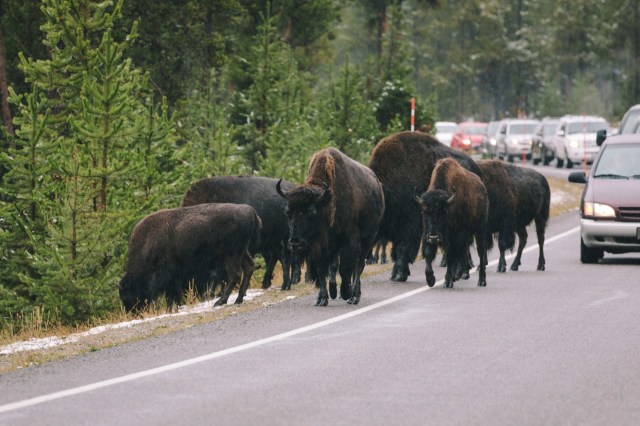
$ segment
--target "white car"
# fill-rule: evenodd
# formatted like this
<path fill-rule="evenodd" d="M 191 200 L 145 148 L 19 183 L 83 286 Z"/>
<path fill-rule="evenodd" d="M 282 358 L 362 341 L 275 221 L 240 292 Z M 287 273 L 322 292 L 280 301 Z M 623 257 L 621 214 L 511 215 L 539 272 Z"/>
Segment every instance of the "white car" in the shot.
<path fill-rule="evenodd" d="M 458 125 L 454 122 L 449 122 L 441 121 L 435 123 L 435 128 L 436 132 L 435 135 L 436 139 L 442 143 L 450 147 L 451 145 L 451 141 L 453 134 L 458 131 Z"/>
<path fill-rule="evenodd" d="M 515 158 L 520 158 L 524 156 L 526 159 L 530 159 L 532 154 L 532 144 L 534 133 L 539 122 L 538 120 L 530 119 L 506 119 L 501 121 L 500 128 L 498 135 L 496 148 L 497 152 L 497 156 L 501 159 L 507 158 L 509 162 L 513 162 Z"/>
<path fill-rule="evenodd" d="M 561 168 L 566 164 L 566 168 L 572 168 L 574 164 L 581 163 L 585 161 L 590 164 L 594 161 L 600 149 L 596 142 L 597 132 L 609 129 L 609 124 L 604 118 L 596 116 L 570 115 L 561 117 L 554 140 L 556 155 L 556 167 Z"/>

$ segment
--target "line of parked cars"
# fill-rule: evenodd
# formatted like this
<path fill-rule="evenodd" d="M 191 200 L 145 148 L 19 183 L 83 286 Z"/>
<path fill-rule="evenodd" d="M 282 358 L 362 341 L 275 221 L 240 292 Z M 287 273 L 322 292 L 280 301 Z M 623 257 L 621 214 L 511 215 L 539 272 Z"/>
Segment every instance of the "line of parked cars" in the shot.
<path fill-rule="evenodd" d="M 546 117 L 539 120 L 507 119 L 486 123 L 484 134 L 479 145 L 472 142 L 459 144 L 451 142 L 450 146 L 472 152 L 480 152 L 484 158 L 501 158 L 511 162 L 527 158 L 536 164 L 550 165 L 554 161 L 556 167 L 570 168 L 585 161 L 592 166 L 587 172 L 583 170 L 572 172 L 568 178 L 570 182 L 585 184 L 580 206 L 581 225 L 580 240 L 580 262 L 585 263 L 595 263 L 602 259 L 605 252 L 617 254 L 640 252 L 640 104 L 631 107 L 624 115 L 617 129 L 611 129 L 604 117 L 581 115 L 568 115 L 560 117 Z M 478 123 L 460 123 L 451 140 L 467 134 L 466 127 L 478 127 Z"/>

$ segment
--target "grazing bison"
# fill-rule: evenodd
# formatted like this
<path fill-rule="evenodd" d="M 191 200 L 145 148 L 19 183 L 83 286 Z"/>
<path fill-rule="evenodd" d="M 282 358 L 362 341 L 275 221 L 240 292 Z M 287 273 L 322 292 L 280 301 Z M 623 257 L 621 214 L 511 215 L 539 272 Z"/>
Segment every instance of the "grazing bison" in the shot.
<path fill-rule="evenodd" d="M 394 264 L 391 276 L 391 281 L 406 281 L 409 274 L 409 264 L 414 261 L 418 253 L 422 231 L 422 221 L 419 207 L 414 200 L 416 192 L 421 194 L 427 189 L 436 161 L 442 158 L 453 157 L 465 168 L 479 175 L 480 171 L 475 162 L 467 155 L 438 142 L 434 137 L 420 132 L 401 132 L 387 137 L 378 142 L 371 155 L 369 166 L 376 174 L 384 188 L 386 208 L 379 232 L 379 238 L 392 243 L 392 258 Z"/>
<path fill-rule="evenodd" d="M 262 220 L 262 229 L 259 247 L 250 247 L 251 255 L 260 254 L 265 258 L 266 269 L 261 288 L 266 289 L 270 287 L 276 262 L 280 261 L 283 271 L 283 277 L 282 290 L 289 290 L 292 282 L 291 278 L 292 260 L 291 253 L 287 243 L 289 235 L 288 223 L 284 211 L 286 203 L 276 192 L 275 187 L 277 180 L 269 178 L 252 176 L 219 176 L 200 180 L 193 184 L 186 193 L 182 201 L 182 207 L 205 203 L 223 203 L 246 204 L 254 208 Z M 294 183 L 283 181 L 282 186 L 287 190 L 293 187 Z"/>
<path fill-rule="evenodd" d="M 461 166 L 455 159 L 447 158 L 438 161 L 432 175 L 427 192 L 414 198 L 420 206 L 424 225 L 422 238 L 423 252 L 426 264 L 425 273 L 428 285 L 433 286 L 436 280 L 431 266 L 439 245 L 442 247 L 446 261 L 447 268 L 444 286 L 450 289 L 469 264 L 469 248 L 475 238 L 479 259 L 479 275 L 478 286 L 486 286 L 486 254 L 485 242 L 488 212 L 488 197 L 486 189 L 480 177 Z"/>
<path fill-rule="evenodd" d="M 497 238 L 500 255 L 497 272 L 506 272 L 505 250 L 513 250 L 515 243 L 515 232 L 519 238 L 517 254 L 510 268 L 513 271 L 517 271 L 520 265 L 522 252 L 526 244 L 528 235 L 526 227 L 534 220 L 539 248 L 538 270 L 545 270 L 544 246 L 545 230 L 549 215 L 550 201 L 550 191 L 548 183 L 545 177 L 537 171 L 502 162 L 497 160 L 480 160 L 478 165 L 482 171 L 482 178 L 487 190 L 489 198 L 489 210 L 488 231 L 486 241 L 487 249 L 493 248 L 493 234 L 497 234 Z"/>
<path fill-rule="evenodd" d="M 261 220 L 253 208 L 247 205 L 231 204 L 202 204 L 195 206 L 161 210 L 145 217 L 135 226 L 130 237 L 126 273 L 120 282 L 119 289 L 120 297 L 127 311 L 137 311 L 164 293 L 169 308 L 183 303 L 183 294 L 192 279 L 198 288 L 203 288 L 216 271 L 226 270 L 226 286 L 223 294 L 215 305 L 225 304 L 232 289 L 243 277 L 236 303 L 241 304 L 255 266 L 248 249 L 250 245 L 259 243 Z"/>
<path fill-rule="evenodd" d="M 379 181 L 371 170 L 348 157 L 335 148 L 328 148 L 318 152 L 312 157 L 305 182 L 286 192 L 282 190 L 280 182 L 276 186 L 278 192 L 287 202 L 286 212 L 289 220 L 290 234 L 289 243 L 295 252 L 305 253 L 308 265 L 319 289 L 316 306 L 327 306 L 329 295 L 334 300 L 337 295 L 337 285 L 334 278 L 330 284 L 330 292 L 327 291 L 326 278 L 330 270 L 337 266 L 341 279 L 340 296 L 351 304 L 358 304 L 361 295 L 360 278 L 367 256 L 372 248 L 384 210 L 384 195 Z"/>

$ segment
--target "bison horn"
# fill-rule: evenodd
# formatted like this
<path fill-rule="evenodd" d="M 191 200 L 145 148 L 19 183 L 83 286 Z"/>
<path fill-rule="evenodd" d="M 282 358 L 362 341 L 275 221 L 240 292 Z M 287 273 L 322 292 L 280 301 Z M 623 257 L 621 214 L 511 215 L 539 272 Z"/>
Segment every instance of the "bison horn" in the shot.
<path fill-rule="evenodd" d="M 449 204 L 454 200 L 455 196 L 455 192 L 453 192 L 451 196 L 446 200 L 447 204 Z"/>
<path fill-rule="evenodd" d="M 419 204 L 421 205 L 425 203 L 424 202 L 422 198 L 417 195 L 413 196 L 415 197 L 415 201 Z"/>
<path fill-rule="evenodd" d="M 277 192 L 281 197 L 286 198 L 286 193 L 282 191 L 281 185 L 282 179 L 279 179 L 277 183 L 276 184 L 276 188 Z"/>

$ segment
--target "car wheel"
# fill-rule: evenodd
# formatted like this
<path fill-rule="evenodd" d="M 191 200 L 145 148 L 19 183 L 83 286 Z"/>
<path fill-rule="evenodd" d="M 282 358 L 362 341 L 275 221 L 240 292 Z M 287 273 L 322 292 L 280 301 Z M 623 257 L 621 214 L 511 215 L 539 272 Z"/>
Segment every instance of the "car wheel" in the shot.
<path fill-rule="evenodd" d="M 564 164 L 564 160 L 559 158 L 560 157 L 556 158 L 556 168 L 562 168 Z"/>
<path fill-rule="evenodd" d="M 603 251 L 599 249 L 591 248 L 587 247 L 584 243 L 583 239 L 581 237 L 580 244 L 580 259 L 581 263 L 587 264 L 591 264 L 595 263 L 603 257 Z"/>
<path fill-rule="evenodd" d="M 549 164 L 552 159 L 552 157 L 547 153 L 546 148 L 543 151 L 542 157 L 543 165 L 549 165 Z"/>
<path fill-rule="evenodd" d="M 509 154 L 508 157 L 508 162 L 512 163 L 514 162 L 514 158 L 513 155 Z"/>
<path fill-rule="evenodd" d="M 538 165 L 541 161 L 541 159 L 539 158 L 533 158 L 533 163 L 534 165 Z"/>

